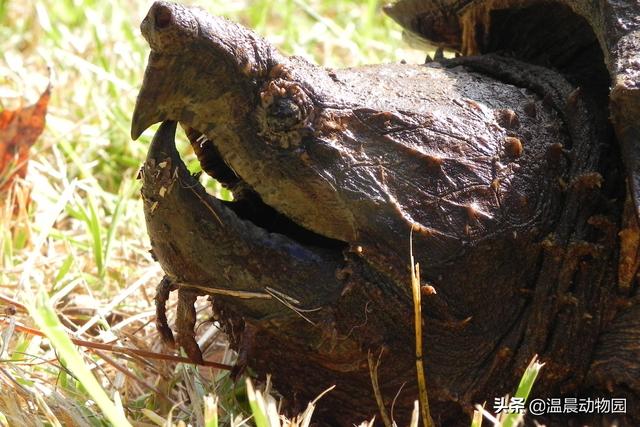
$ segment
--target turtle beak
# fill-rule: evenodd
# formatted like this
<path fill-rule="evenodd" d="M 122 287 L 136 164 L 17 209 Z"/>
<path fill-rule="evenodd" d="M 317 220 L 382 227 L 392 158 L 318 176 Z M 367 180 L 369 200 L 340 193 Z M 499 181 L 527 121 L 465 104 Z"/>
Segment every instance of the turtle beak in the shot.
<path fill-rule="evenodd" d="M 134 140 L 138 139 L 143 132 L 150 126 L 160 121 L 161 120 L 161 116 L 155 107 L 155 98 L 153 93 L 146 93 L 151 91 L 146 91 L 143 89 L 139 94 L 136 103 L 132 119 L 131 132 L 131 138 Z"/>
<path fill-rule="evenodd" d="M 142 86 L 137 99 L 132 121 L 131 136 L 135 140 L 150 126 L 165 119 L 169 118 L 171 99 L 175 97 L 181 73 L 176 72 L 175 68 L 180 65 L 177 61 L 175 52 L 183 51 L 185 46 L 191 42 L 198 26 L 195 19 L 189 10 L 179 5 L 164 1 L 155 1 L 141 25 L 141 32 L 151 48 Z"/>
<path fill-rule="evenodd" d="M 193 117 L 193 113 L 184 109 L 195 108 L 209 100 L 213 102 L 227 93 L 237 98 L 229 105 L 230 100 L 220 100 L 220 106 L 207 105 L 204 111 L 219 111 L 216 107 L 228 110 L 242 100 L 253 88 L 251 81 L 264 78 L 272 68 L 285 60 L 267 42 L 249 30 L 221 18 L 204 16 L 200 11 L 163 1 L 156 1 L 141 24 L 141 31 L 151 50 L 141 89 L 137 99 L 132 121 L 131 136 L 135 140 L 151 125 L 164 120 L 183 121 Z M 201 117 L 203 125 L 210 125 L 215 118 Z"/>
<path fill-rule="evenodd" d="M 132 119 L 131 132 L 132 139 L 136 140 L 148 127 L 169 117 L 169 99 L 173 93 L 172 88 L 175 88 L 175 78 L 171 77 L 170 68 L 170 63 L 172 60 L 159 54 L 151 53 L 145 73 L 141 89 L 138 95 Z"/>

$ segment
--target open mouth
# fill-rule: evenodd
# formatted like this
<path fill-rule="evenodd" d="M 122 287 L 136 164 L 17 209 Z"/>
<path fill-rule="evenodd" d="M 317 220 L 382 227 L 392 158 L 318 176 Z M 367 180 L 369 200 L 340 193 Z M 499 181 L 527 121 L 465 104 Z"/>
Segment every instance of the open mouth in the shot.
<path fill-rule="evenodd" d="M 343 243 L 306 230 L 264 203 L 225 163 L 211 143 L 196 131 L 187 130 L 190 140 L 197 141 L 199 154 L 207 171 L 231 189 L 238 198 L 233 201 L 222 201 L 209 194 L 199 182 L 187 169 L 175 147 L 176 122 L 164 121 L 154 136 L 142 173 L 142 193 L 147 228 L 153 252 L 170 280 L 179 286 L 196 289 L 201 294 L 218 294 L 237 297 L 256 316 L 270 315 L 282 308 L 276 295 L 286 295 L 287 304 L 301 310 L 310 309 L 334 300 L 344 284 L 336 278 L 336 271 L 343 266 Z"/>
<path fill-rule="evenodd" d="M 194 337 L 195 317 L 194 301 L 197 295 L 213 295 L 243 313 L 246 318 L 262 319 L 283 316 L 301 316 L 312 322 L 308 316 L 336 301 L 345 284 L 335 273 L 343 267 L 343 243 L 308 231 L 267 205 L 224 161 L 211 142 L 198 132 L 187 128 L 187 135 L 192 142 L 205 170 L 234 192 L 235 201 L 223 201 L 210 195 L 186 167 L 175 146 L 176 121 L 164 121 L 153 138 L 141 175 L 145 217 L 153 253 L 167 275 L 158 288 L 156 303 L 158 328 L 166 342 L 174 341 L 164 313 L 169 292 L 177 289 L 179 302 L 176 321 L 177 341 L 193 360 L 201 360 L 202 356 Z"/>
<path fill-rule="evenodd" d="M 183 126 L 187 137 L 193 148 L 203 171 L 217 181 L 225 188 L 231 191 L 234 197 L 233 201 L 220 201 L 225 207 L 233 211 L 240 219 L 248 221 L 270 233 L 276 233 L 283 235 L 300 244 L 322 248 L 340 250 L 347 246 L 344 242 L 326 237 L 309 230 L 296 223 L 285 215 L 263 202 L 259 194 L 248 185 L 226 162 L 211 140 L 202 133 L 190 127 Z"/>

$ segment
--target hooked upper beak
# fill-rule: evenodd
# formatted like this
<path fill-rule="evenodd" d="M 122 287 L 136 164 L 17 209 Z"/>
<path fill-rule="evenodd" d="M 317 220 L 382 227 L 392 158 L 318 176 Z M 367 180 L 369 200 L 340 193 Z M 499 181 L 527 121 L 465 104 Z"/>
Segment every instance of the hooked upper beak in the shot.
<path fill-rule="evenodd" d="M 264 78 L 276 65 L 285 61 L 271 45 L 255 33 L 239 25 L 218 17 L 213 17 L 195 9 L 160 0 L 154 3 L 141 25 L 141 32 L 149 44 L 151 50 L 141 89 L 137 99 L 132 121 L 131 136 L 135 140 L 152 124 L 168 119 L 178 121 L 186 117 L 184 100 L 189 98 L 202 103 L 202 93 L 208 93 L 213 99 L 227 92 L 237 91 L 237 87 L 250 84 L 256 79 Z"/>
<path fill-rule="evenodd" d="M 175 52 L 182 51 L 187 44 L 191 41 L 197 32 L 198 22 L 187 7 L 165 1 L 155 1 L 141 25 L 141 33 L 149 44 L 151 50 L 141 89 L 138 96 L 132 120 L 131 135 L 135 141 L 149 126 L 168 118 L 171 98 L 175 93 L 178 86 L 180 73 L 175 71 L 176 61 Z"/>
<path fill-rule="evenodd" d="M 176 77 L 176 73 L 170 73 L 170 63 L 175 59 L 168 57 L 164 57 L 159 54 L 151 53 L 140 91 L 137 98 L 131 124 L 131 136 L 134 141 L 149 127 L 154 124 L 171 117 L 169 117 L 171 112 L 171 98 L 174 94 L 177 84 Z"/>
<path fill-rule="evenodd" d="M 159 115 L 156 114 L 151 108 L 152 103 L 145 99 L 142 101 L 140 95 L 137 100 L 136 105 L 132 119 L 131 132 L 131 138 L 134 140 L 138 139 L 145 130 L 152 125 L 160 121 Z"/>
<path fill-rule="evenodd" d="M 132 119 L 131 130 L 131 138 L 134 140 L 138 139 L 143 132 L 149 127 L 157 122 L 161 121 L 161 117 L 153 108 L 153 102 L 148 98 L 142 98 L 142 92 L 138 97 Z"/>

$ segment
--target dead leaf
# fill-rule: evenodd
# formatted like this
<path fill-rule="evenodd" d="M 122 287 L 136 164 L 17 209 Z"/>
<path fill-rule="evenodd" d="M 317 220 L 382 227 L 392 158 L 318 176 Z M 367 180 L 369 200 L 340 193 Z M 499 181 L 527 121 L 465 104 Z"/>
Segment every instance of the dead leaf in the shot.
<path fill-rule="evenodd" d="M 43 131 L 45 124 L 45 118 L 51 90 L 51 86 L 49 84 L 36 103 L 30 106 L 14 110 L 3 110 L 0 114 L 0 198 L 9 190 L 17 178 L 22 178 L 26 176 L 30 148 Z"/>

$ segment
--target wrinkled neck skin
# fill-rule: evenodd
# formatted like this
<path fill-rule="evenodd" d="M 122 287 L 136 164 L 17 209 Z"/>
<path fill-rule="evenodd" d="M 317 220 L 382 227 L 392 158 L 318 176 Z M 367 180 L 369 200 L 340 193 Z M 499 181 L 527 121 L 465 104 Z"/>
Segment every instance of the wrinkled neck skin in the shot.
<path fill-rule="evenodd" d="M 409 266 L 411 237 L 415 260 L 421 264 L 423 283 L 430 283 L 438 293 L 425 297 L 426 357 L 436 400 L 466 400 L 494 378 L 500 391 L 513 384 L 513 371 L 501 367 L 525 363 L 538 348 L 518 349 L 525 337 L 531 296 L 536 285 L 543 254 L 542 240 L 547 236 L 562 205 L 570 165 L 564 150 L 572 145 L 561 116 L 543 100 L 545 94 L 503 83 L 459 67 L 395 65 L 336 71 L 323 69 L 297 57 L 286 58 L 255 34 L 235 24 L 187 8 L 173 9 L 172 19 L 165 19 L 162 8 L 154 6 L 142 29 L 152 49 L 134 117 L 134 138 L 155 121 L 173 120 L 204 135 L 213 144 L 226 164 L 269 206 L 313 233 L 344 243 L 344 258 L 337 272 L 331 320 L 323 319 L 327 330 L 312 329 L 321 336 L 333 333 L 361 348 L 384 347 L 390 342 L 400 342 L 407 354 L 397 355 L 397 366 L 382 365 L 388 381 L 385 391 L 394 395 L 396 366 L 411 371 L 414 366 Z M 332 347 L 320 338 L 324 358 L 316 362 L 329 372 L 354 372 L 362 368 L 362 359 L 349 368 L 332 369 Z M 375 322 L 380 315 L 376 336 L 359 336 L 353 322 Z M 335 269 L 336 257 L 327 257 L 325 264 Z M 263 370 L 280 369 L 264 360 Z M 397 336 L 398 324 L 404 325 L 405 336 Z"/>

